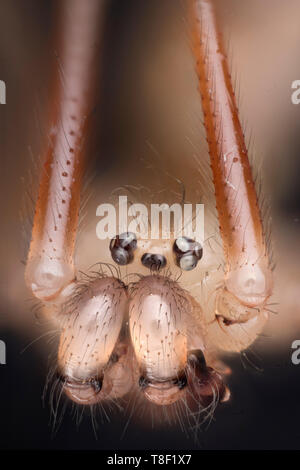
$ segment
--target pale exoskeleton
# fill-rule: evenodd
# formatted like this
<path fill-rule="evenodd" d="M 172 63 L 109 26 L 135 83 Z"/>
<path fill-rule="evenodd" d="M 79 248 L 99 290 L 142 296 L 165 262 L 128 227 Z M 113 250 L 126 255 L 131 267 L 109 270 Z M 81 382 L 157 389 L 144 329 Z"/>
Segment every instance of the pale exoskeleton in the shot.
<path fill-rule="evenodd" d="M 66 2 L 60 59 L 63 76 L 58 85 L 59 105 L 55 110 L 46 161 L 42 175 L 25 275 L 27 284 L 34 296 L 44 303 L 49 317 L 61 331 L 57 372 L 62 388 L 71 400 L 84 405 L 93 405 L 105 400 L 123 398 L 132 392 L 139 394 L 156 406 L 171 406 L 182 400 L 190 409 L 213 410 L 218 403 L 229 399 L 229 391 L 225 384 L 226 368 L 217 359 L 222 351 L 240 352 L 248 347 L 262 330 L 268 318 L 266 304 L 272 292 L 272 273 L 259 206 L 222 43 L 211 2 L 202 0 L 192 2 L 190 28 L 193 32 L 194 47 L 211 167 L 198 159 L 196 169 L 199 187 L 206 188 L 201 197 L 205 210 L 204 236 L 200 241 L 172 230 L 169 237 L 150 238 L 127 226 L 110 233 L 97 268 L 83 277 L 77 272 L 74 255 L 83 168 L 83 144 L 86 134 L 86 120 L 92 108 L 92 94 L 94 43 L 97 39 L 98 11 L 102 3 L 97 0 Z M 167 202 L 160 193 L 159 200 L 149 195 L 138 202 L 144 204 L 169 202 L 171 191 Z M 154 229 L 152 221 L 146 217 L 145 225 Z M 200 202 L 195 191 L 192 203 Z M 182 196 L 179 207 L 185 204 L 184 190 Z"/>

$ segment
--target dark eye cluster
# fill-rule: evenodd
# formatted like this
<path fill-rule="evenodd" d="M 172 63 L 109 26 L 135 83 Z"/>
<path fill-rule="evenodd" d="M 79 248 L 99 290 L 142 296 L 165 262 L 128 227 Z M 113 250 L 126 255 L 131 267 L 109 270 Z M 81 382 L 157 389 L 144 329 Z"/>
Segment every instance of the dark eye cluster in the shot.
<path fill-rule="evenodd" d="M 125 232 L 120 235 L 116 235 L 116 237 L 111 240 L 110 245 L 111 256 L 116 263 L 123 266 L 128 264 L 132 262 L 134 258 L 134 251 L 137 246 L 137 239 L 135 234 L 131 232 Z"/>
<path fill-rule="evenodd" d="M 198 262 L 202 257 L 203 253 L 202 245 L 198 242 L 187 237 L 178 237 L 173 244 L 173 251 L 176 263 L 182 270 L 189 271 L 195 268 Z M 110 243 L 110 248 L 112 259 L 119 265 L 124 266 L 131 263 L 134 258 L 134 252 L 137 247 L 137 239 L 135 234 L 131 232 L 126 232 L 115 236 Z M 152 270 L 159 270 L 165 267 L 167 262 L 165 256 L 158 254 L 145 253 L 141 259 L 142 264 Z"/>
<path fill-rule="evenodd" d="M 152 270 L 157 270 L 157 271 L 165 267 L 167 262 L 165 256 L 158 254 L 145 253 L 142 257 L 141 260 L 142 264 L 146 267 Z"/>
<path fill-rule="evenodd" d="M 193 240 L 187 237 L 180 237 L 175 240 L 173 246 L 173 250 L 175 257 L 176 263 L 182 270 L 189 271 L 193 269 L 197 266 L 198 261 L 202 258 L 203 254 L 203 249 L 200 243 Z"/>

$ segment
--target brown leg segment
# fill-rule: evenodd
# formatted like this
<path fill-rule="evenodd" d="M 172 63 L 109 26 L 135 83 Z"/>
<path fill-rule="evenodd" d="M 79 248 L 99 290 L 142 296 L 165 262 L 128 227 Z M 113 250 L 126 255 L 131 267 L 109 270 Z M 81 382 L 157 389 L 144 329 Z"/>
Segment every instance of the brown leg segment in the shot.
<path fill-rule="evenodd" d="M 62 3 L 61 20 L 61 33 L 57 67 L 60 74 L 57 78 L 53 96 L 53 109 L 51 123 L 49 130 L 45 162 L 41 176 L 38 199 L 36 204 L 32 237 L 27 263 L 25 277 L 28 286 L 36 297 L 42 300 L 55 300 L 60 292 L 71 283 L 75 276 L 73 257 L 79 210 L 83 160 L 83 145 L 86 134 L 87 120 L 92 108 L 92 98 L 91 87 L 93 71 L 93 59 L 97 50 L 96 45 L 99 29 L 99 13 L 102 2 L 98 0 L 68 0 Z"/>
<path fill-rule="evenodd" d="M 196 59 L 201 97 L 215 189 L 216 202 L 226 262 L 226 275 L 225 282 L 227 289 L 231 292 L 243 303 L 247 305 L 262 305 L 271 293 L 272 285 L 272 277 L 264 237 L 261 216 L 244 138 L 227 63 L 227 59 L 218 30 L 213 6 L 210 0 L 193 0 L 192 7 L 194 52 Z"/>

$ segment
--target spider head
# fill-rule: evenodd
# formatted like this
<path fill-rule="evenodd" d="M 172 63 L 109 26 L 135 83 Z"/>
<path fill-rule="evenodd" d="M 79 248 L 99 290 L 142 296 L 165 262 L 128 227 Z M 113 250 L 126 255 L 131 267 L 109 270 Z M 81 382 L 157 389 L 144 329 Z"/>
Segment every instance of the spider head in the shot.
<path fill-rule="evenodd" d="M 141 265 L 153 272 L 157 272 L 169 267 L 174 267 L 174 264 L 183 271 L 190 271 L 196 268 L 203 255 L 203 249 L 200 243 L 188 237 L 182 236 L 176 238 L 155 240 L 156 239 L 138 239 L 136 235 L 132 232 L 126 232 L 115 236 L 110 243 L 110 250 L 111 256 L 114 262 L 121 266 L 129 265 L 135 261 L 135 264 Z"/>

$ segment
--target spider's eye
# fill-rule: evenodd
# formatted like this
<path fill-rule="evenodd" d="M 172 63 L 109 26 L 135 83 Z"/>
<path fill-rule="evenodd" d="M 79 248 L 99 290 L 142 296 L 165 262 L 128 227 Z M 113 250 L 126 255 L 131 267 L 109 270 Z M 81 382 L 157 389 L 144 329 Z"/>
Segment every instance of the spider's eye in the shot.
<path fill-rule="evenodd" d="M 195 268 L 198 262 L 202 257 L 203 253 L 203 249 L 200 243 L 193 240 L 187 237 L 180 237 L 175 240 L 173 247 L 173 251 L 175 255 L 176 264 L 183 270 L 187 271 L 191 270 Z"/>
<path fill-rule="evenodd" d="M 120 265 L 127 265 L 133 261 L 133 253 L 136 248 L 137 244 L 137 239 L 135 234 L 131 232 L 125 232 L 120 235 L 116 235 L 116 237 L 111 240 L 110 245 L 111 256 L 116 263 Z"/>
<path fill-rule="evenodd" d="M 167 263 L 165 256 L 158 254 L 154 254 L 146 253 L 142 256 L 141 260 L 142 264 L 146 267 L 154 271 L 156 270 L 157 271 L 166 266 L 166 261 Z"/>

